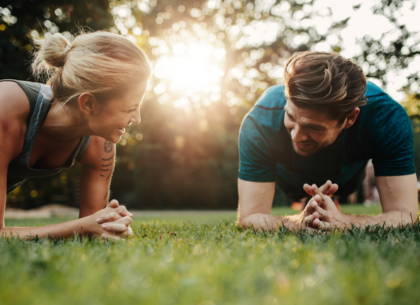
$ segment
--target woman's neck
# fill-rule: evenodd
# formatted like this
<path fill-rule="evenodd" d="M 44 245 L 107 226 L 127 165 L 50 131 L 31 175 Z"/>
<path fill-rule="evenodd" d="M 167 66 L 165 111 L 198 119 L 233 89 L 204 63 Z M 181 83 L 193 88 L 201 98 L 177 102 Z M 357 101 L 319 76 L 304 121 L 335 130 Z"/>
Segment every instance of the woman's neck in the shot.
<path fill-rule="evenodd" d="M 57 141 L 64 141 L 66 142 L 78 139 L 82 137 L 88 136 L 92 134 L 90 129 L 86 120 L 84 120 L 82 115 L 66 106 L 62 107 L 64 106 L 60 103 L 54 101 L 41 127 L 40 132 L 41 136 L 46 136 Z"/>

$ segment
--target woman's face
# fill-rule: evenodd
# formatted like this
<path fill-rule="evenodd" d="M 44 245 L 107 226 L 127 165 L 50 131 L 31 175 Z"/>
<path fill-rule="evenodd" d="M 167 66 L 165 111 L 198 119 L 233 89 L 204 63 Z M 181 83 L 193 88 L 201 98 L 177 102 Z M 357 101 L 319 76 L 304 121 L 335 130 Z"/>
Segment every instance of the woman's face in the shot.
<path fill-rule="evenodd" d="M 140 84 L 140 85 L 119 98 L 113 99 L 101 104 L 97 103 L 90 120 L 89 125 L 94 134 L 114 143 L 119 142 L 125 131 L 125 128 L 132 124 L 139 124 L 141 120 L 140 115 L 140 105 L 143 100 L 147 85 L 147 82 Z"/>

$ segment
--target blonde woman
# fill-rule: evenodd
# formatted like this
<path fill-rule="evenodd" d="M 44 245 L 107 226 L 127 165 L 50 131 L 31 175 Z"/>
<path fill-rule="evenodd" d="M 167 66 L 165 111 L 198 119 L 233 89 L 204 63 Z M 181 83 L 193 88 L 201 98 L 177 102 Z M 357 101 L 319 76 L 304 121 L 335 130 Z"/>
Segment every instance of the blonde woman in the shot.
<path fill-rule="evenodd" d="M 47 85 L 29 82 L 12 80 L 0 80 L 0 236 L 17 236 L 21 238 L 44 237 L 68 238 L 77 234 L 115 239 L 124 238 L 132 234 L 130 226 L 132 215 L 115 201 L 108 202 L 108 191 L 114 167 L 115 153 L 115 145 L 121 138 L 127 126 L 140 123 L 140 107 L 151 72 L 150 64 L 145 54 L 138 46 L 118 35 L 105 32 L 96 32 L 77 36 L 71 44 L 62 34 L 56 34 L 46 39 L 37 52 L 32 67 L 35 76 L 49 75 Z M 81 165 L 81 186 L 80 219 L 49 226 L 27 228 L 15 227 L 5 227 L 4 214 L 7 194 L 24 182 L 25 178 L 51 175 L 71 167 L 76 159 Z"/>

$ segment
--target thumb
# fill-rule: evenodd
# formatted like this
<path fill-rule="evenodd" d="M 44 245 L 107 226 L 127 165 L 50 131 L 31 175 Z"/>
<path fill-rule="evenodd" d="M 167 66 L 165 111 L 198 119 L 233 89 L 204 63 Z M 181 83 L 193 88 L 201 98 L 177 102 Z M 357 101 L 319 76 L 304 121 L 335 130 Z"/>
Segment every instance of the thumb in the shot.
<path fill-rule="evenodd" d="M 318 189 L 316 185 L 313 185 L 312 188 L 313 191 L 316 195 L 315 194 L 314 198 L 318 203 L 321 207 L 322 206 L 327 209 L 330 209 L 335 207 L 335 205 L 331 198 L 329 196 L 325 195 Z"/>
<path fill-rule="evenodd" d="M 110 201 L 108 205 L 108 207 L 115 208 L 119 207 L 119 203 L 118 202 L 116 199 L 114 199 Z"/>

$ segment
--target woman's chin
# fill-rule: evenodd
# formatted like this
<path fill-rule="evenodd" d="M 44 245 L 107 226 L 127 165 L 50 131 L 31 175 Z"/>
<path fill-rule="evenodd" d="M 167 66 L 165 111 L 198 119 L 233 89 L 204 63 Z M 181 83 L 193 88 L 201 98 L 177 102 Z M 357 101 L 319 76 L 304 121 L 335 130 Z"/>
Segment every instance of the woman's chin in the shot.
<path fill-rule="evenodd" d="M 106 137 L 103 138 L 106 140 L 114 144 L 117 144 L 122 138 L 122 136 L 119 136 L 114 134 Z"/>

